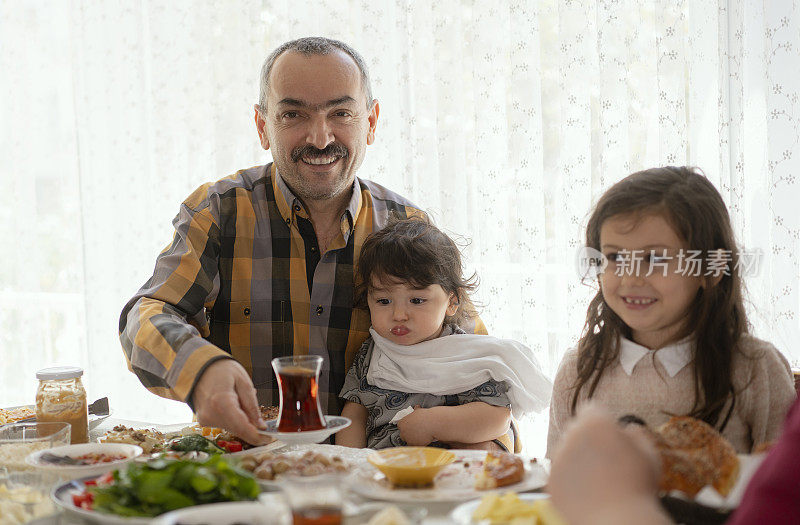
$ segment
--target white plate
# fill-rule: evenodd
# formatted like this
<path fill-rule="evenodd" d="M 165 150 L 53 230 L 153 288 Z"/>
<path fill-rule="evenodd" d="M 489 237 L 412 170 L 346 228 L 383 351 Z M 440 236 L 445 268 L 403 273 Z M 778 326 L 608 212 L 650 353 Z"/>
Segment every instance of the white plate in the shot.
<path fill-rule="evenodd" d="M 476 474 L 482 470 L 486 452 L 473 450 L 451 450 L 456 456 L 456 461 L 442 470 L 434 480 L 434 486 L 430 488 L 393 488 L 382 473 L 370 465 L 360 471 L 359 478 L 352 486 L 352 490 L 367 498 L 400 502 L 442 502 L 463 501 L 478 498 L 488 492 L 474 489 Z M 542 488 L 547 483 L 548 473 L 543 461 L 532 462 L 524 457 L 525 475 L 521 482 L 496 489 L 492 492 L 522 492 Z"/>
<path fill-rule="evenodd" d="M 276 453 L 280 455 L 301 456 L 308 451 L 319 453 L 330 457 L 337 456 L 349 464 L 350 470 L 342 474 L 343 483 L 348 483 L 357 478 L 357 474 L 368 466 L 366 459 L 369 453 L 374 452 L 370 449 L 362 449 L 346 447 L 337 445 L 317 444 L 295 444 L 293 445 L 284 445 Z M 275 491 L 280 490 L 281 484 L 280 476 L 274 480 L 269 480 L 256 478 L 262 490 L 269 491 Z M 257 449 L 252 449 L 235 454 L 237 455 L 250 453 Z"/>
<path fill-rule="evenodd" d="M 325 454 L 329 456 L 338 456 L 354 465 L 361 464 L 366 465 L 366 457 L 374 450 L 367 448 L 355 448 L 338 445 L 320 444 L 291 444 L 282 449 L 280 453 L 301 452 L 312 451 Z"/>
<path fill-rule="evenodd" d="M 226 502 L 189 507 L 169 512 L 158 517 L 153 520 L 153 525 L 196 525 L 212 523 L 216 525 L 232 525 L 244 523 L 251 525 L 282 525 L 288 517 L 285 511 L 275 513 L 276 509 L 259 502 Z"/>
<path fill-rule="evenodd" d="M 183 423 L 164 425 L 154 424 L 150 425 L 144 424 L 135 424 L 131 427 L 130 423 L 123 425 L 130 428 L 141 429 L 151 429 L 162 433 L 167 442 L 190 434 L 182 432 L 186 429 L 198 424 L 193 422 L 187 423 Z M 285 447 L 287 443 L 282 443 L 274 440 L 273 442 L 260 446 L 233 453 L 225 453 L 225 456 L 237 456 L 270 451 Z M 95 439 L 98 443 L 108 432 L 96 437 Z M 200 434 L 198 426 L 198 431 L 193 433 Z"/>
<path fill-rule="evenodd" d="M 226 457 L 230 456 L 234 457 L 243 456 L 253 454 L 257 454 L 270 451 L 273 451 L 284 448 L 288 445 L 287 444 L 279 441 L 275 441 L 264 445 L 247 449 L 241 451 L 223 454 Z"/>
<path fill-rule="evenodd" d="M 459 505 L 449 514 L 452 521 L 460 525 L 469 525 L 488 524 L 489 520 L 473 521 L 472 516 L 480 504 L 481 499 L 476 499 Z M 525 502 L 532 502 L 538 500 L 550 498 L 548 494 L 540 493 L 526 493 L 524 494 L 518 494 L 519 499 Z"/>
<path fill-rule="evenodd" d="M 142 449 L 137 445 L 114 443 L 88 443 L 62 446 L 33 452 L 25 458 L 26 463 L 36 468 L 55 473 L 63 478 L 70 479 L 84 478 L 92 476 L 96 477 L 107 472 L 119 469 L 132 460 L 142 454 Z M 126 457 L 123 459 L 111 462 L 86 465 L 68 465 L 48 463 L 41 460 L 41 456 L 46 453 L 50 453 L 61 456 L 76 457 L 91 453 L 122 456 Z"/>
<path fill-rule="evenodd" d="M 253 502 L 233 502 L 202 505 L 180 509 L 154 517 L 126 517 L 86 510 L 75 506 L 72 501 L 72 495 L 82 493 L 85 489 L 85 482 L 96 477 L 87 477 L 82 479 L 69 481 L 55 486 L 51 493 L 51 499 L 69 516 L 95 523 L 106 525 L 171 525 L 179 522 L 188 524 L 201 523 L 225 524 L 238 522 L 270 525 L 274 523 L 284 523 L 282 514 L 273 511 L 265 512 L 266 507 L 263 503 Z M 281 521 L 252 521 L 254 514 L 255 505 L 262 516 L 267 515 L 275 517 Z M 201 508 L 203 512 L 189 512 Z M 229 520 L 222 520 L 223 516 Z M 204 516 L 206 521 L 201 521 Z M 220 511 L 221 507 L 225 512 Z"/>
<path fill-rule="evenodd" d="M 330 416 L 326 415 L 325 418 L 326 427 L 320 430 L 292 432 L 277 432 L 277 420 L 272 420 L 266 421 L 266 430 L 259 430 L 260 434 L 267 435 L 287 444 L 309 444 L 320 443 L 333 434 L 347 427 L 351 424 L 351 420 L 345 417 L 337 416 Z"/>
<path fill-rule="evenodd" d="M 110 514 L 96 512 L 83 509 L 74 505 L 72 499 L 72 495 L 82 493 L 85 489 L 84 481 L 96 478 L 92 476 L 78 480 L 75 480 L 56 485 L 51 492 L 51 498 L 67 515 L 88 521 L 92 523 L 96 523 L 112 525 L 151 525 L 153 518 L 133 517 L 123 517 Z"/>

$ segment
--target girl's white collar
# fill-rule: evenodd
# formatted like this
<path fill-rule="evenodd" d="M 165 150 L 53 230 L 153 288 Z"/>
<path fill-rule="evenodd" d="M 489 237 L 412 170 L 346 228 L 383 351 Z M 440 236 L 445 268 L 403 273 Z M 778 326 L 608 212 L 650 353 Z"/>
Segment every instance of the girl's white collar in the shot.
<path fill-rule="evenodd" d="M 651 354 L 655 354 L 655 356 L 663 366 L 669 376 L 673 377 L 692 361 L 694 356 L 693 348 L 694 346 L 691 336 L 670 345 L 668 345 L 657 350 L 651 350 L 628 339 L 624 338 L 620 338 L 620 347 L 619 358 L 621 366 L 627 375 L 631 375 L 637 363 L 644 357 Z"/>

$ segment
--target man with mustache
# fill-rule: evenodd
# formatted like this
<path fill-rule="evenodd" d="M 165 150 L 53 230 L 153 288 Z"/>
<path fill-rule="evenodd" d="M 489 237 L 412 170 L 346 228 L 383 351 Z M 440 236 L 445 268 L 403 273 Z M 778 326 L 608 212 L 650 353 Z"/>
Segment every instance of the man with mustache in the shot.
<path fill-rule="evenodd" d="M 402 197 L 374 183 L 355 176 L 374 137 L 380 108 L 371 91 L 367 68 L 358 53 L 342 42 L 313 36 L 284 44 L 271 53 L 262 67 L 260 101 L 255 106 L 255 121 L 262 148 L 272 151 L 273 163 L 244 170 L 217 182 L 200 187 L 183 204 L 175 221 L 174 241 L 159 255 L 154 274 L 127 304 L 120 317 L 120 337 L 129 367 L 147 388 L 158 395 L 187 402 L 196 411 L 200 424 L 223 427 L 254 444 L 264 441 L 256 429 L 263 426 L 257 404 L 276 405 L 279 391 L 270 364 L 273 357 L 306 353 L 325 357 L 318 388 L 324 412 L 339 414 L 341 407 L 337 396 L 354 355 L 369 333 L 369 313 L 353 307 L 353 266 L 365 237 L 385 224 L 391 213 L 402 218 L 423 212 Z"/>

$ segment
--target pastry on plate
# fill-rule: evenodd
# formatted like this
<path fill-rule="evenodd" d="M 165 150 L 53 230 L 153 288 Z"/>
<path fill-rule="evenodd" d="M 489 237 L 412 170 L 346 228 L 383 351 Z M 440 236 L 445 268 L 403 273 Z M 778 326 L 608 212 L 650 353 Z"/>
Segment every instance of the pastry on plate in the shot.
<path fill-rule="evenodd" d="M 672 417 L 669 421 L 657 429 L 654 434 L 654 441 L 662 459 L 662 475 L 660 487 L 663 491 L 679 490 L 693 497 L 705 486 L 710 485 L 722 496 L 727 496 L 735 483 L 739 472 L 739 459 L 733 446 L 715 429 L 703 421 L 689 417 Z"/>
<path fill-rule="evenodd" d="M 475 488 L 479 490 L 488 490 L 513 484 L 522 481 L 524 474 L 524 464 L 522 458 L 510 453 L 502 452 L 488 452 L 484 461 L 483 469 L 478 473 L 475 483 Z"/>

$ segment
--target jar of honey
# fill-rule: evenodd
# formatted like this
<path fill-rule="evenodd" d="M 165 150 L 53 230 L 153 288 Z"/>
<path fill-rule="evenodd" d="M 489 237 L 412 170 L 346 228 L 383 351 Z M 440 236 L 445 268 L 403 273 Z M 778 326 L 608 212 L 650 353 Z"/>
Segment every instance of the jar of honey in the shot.
<path fill-rule="evenodd" d="M 88 443 L 88 421 L 87 398 L 81 379 L 84 369 L 77 367 L 54 367 L 40 370 L 36 373 L 39 384 L 36 396 L 36 412 L 37 422 L 66 422 L 71 424 L 71 443 Z"/>

